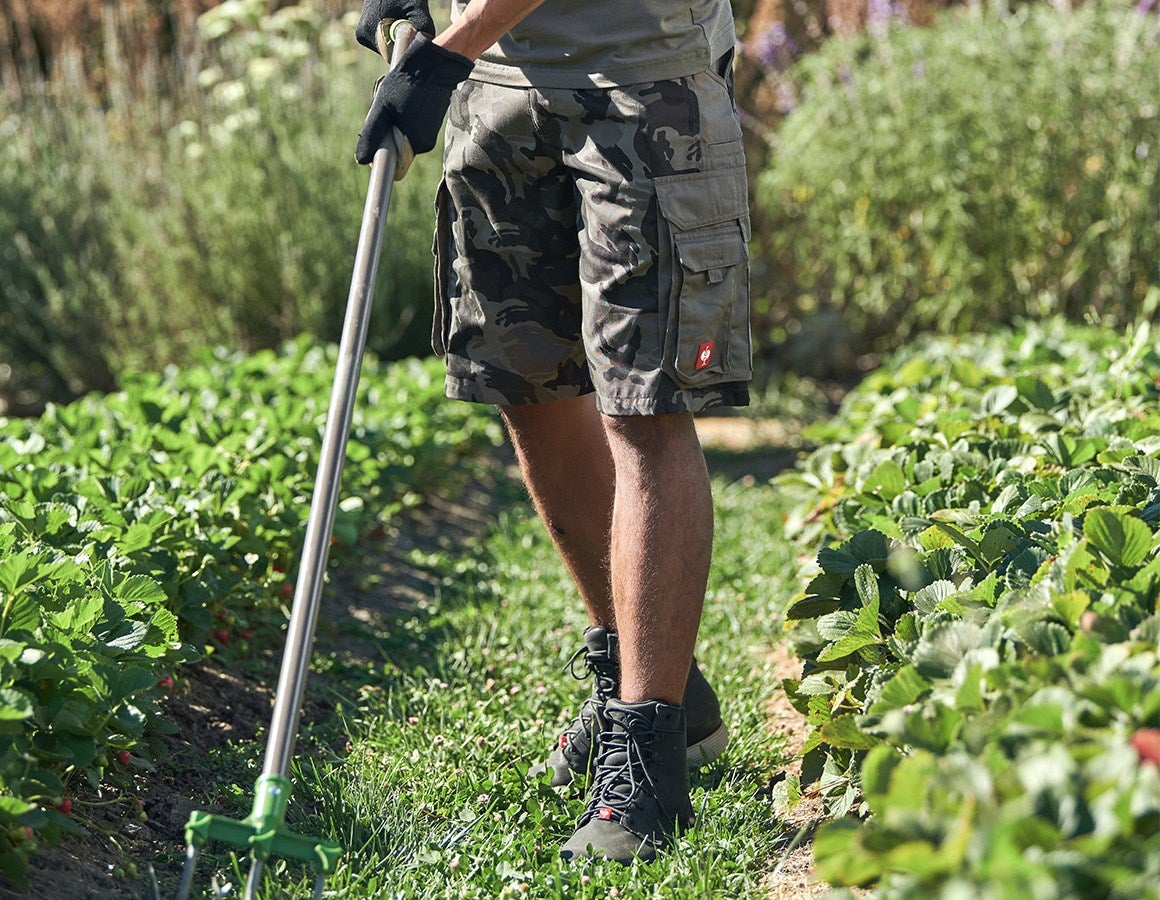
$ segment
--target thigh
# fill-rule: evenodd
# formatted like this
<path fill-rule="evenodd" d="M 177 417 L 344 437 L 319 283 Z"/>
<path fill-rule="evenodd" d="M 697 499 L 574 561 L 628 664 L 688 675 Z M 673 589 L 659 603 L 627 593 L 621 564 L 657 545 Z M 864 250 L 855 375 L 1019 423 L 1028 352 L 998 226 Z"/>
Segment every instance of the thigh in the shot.
<path fill-rule="evenodd" d="M 580 261 L 585 351 L 602 412 L 615 415 L 691 412 L 722 405 L 744 405 L 748 400 L 747 382 L 751 374 L 747 248 L 749 234 L 746 177 L 740 127 L 725 77 L 713 70 L 689 77 L 607 90 L 572 92 L 573 113 L 567 117 L 569 133 L 563 144 L 581 196 Z"/>
<path fill-rule="evenodd" d="M 437 303 L 434 345 L 447 359 L 449 395 L 463 399 L 510 405 L 559 399 L 591 392 L 581 337 L 582 306 L 579 287 L 576 197 L 570 175 L 535 129 L 528 90 L 468 81 L 458 90 L 451 107 L 445 140 L 444 178 L 437 201 L 436 269 Z"/>

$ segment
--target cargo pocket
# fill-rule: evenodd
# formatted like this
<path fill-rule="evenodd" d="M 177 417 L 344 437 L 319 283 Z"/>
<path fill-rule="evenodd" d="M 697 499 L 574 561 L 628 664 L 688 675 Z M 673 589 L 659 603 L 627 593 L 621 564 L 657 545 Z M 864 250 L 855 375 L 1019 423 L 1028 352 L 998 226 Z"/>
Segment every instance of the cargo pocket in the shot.
<path fill-rule="evenodd" d="M 432 247 L 434 259 L 434 305 L 431 344 L 434 353 L 441 357 L 446 355 L 451 325 L 450 291 L 451 287 L 453 250 L 451 243 L 450 199 L 445 180 L 440 180 L 435 201 L 435 216 L 436 224 Z"/>
<path fill-rule="evenodd" d="M 655 180 L 663 233 L 667 227 L 672 256 L 672 278 L 662 367 L 685 387 L 704 387 L 721 383 L 748 380 L 752 374 L 749 323 L 748 256 L 749 221 L 744 169 L 730 169 L 662 177 Z"/>

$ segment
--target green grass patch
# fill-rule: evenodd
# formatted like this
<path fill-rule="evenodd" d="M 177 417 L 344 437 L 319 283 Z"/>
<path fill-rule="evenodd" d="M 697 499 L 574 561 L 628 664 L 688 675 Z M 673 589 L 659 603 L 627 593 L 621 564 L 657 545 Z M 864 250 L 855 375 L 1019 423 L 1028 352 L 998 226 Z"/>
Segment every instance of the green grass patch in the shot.
<path fill-rule="evenodd" d="M 782 744 L 767 728 L 767 705 L 778 685 L 769 661 L 771 649 L 782 637 L 780 612 L 792 594 L 793 547 L 777 538 L 782 510 L 773 487 L 717 482 L 718 544 L 699 644 L 699 659 L 719 693 L 733 742 L 724 758 L 691 778 L 698 825 L 652 866 L 564 865 L 557 848 L 570 835 L 583 804 L 579 795 L 562 796 L 526 773 L 547 751 L 587 690 L 565 671 L 586 622 L 577 596 L 541 524 L 522 501 L 509 508 L 483 547 L 434 559 L 445 574 L 438 597 L 401 615 L 378 634 L 383 658 L 341 674 L 355 695 L 330 725 L 350 738 L 350 750 L 340 758 L 323 750 L 323 739 L 296 762 L 299 795 L 315 813 L 296 808 L 296 829 L 334 836 L 348 851 L 328 887 L 346 896 L 531 897 L 682 896 L 756 896 L 784 841 L 783 827 L 769 814 L 768 785 L 787 760 Z M 310 889 L 304 878 L 295 897 Z"/>

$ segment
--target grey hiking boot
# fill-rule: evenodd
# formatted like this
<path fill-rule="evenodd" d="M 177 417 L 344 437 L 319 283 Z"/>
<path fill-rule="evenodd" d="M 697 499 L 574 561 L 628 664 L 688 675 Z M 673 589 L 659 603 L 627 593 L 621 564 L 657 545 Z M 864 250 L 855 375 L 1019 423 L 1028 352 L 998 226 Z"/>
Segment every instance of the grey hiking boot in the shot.
<path fill-rule="evenodd" d="M 607 701 L 619 695 L 619 657 L 617 636 L 598 626 L 591 626 L 584 631 L 585 646 L 574 655 L 569 665 L 570 670 L 583 653 L 585 666 L 595 679 L 592 692 L 583 703 L 578 715 L 561 735 L 546 762 L 533 768 L 529 774 L 536 776 L 548 770 L 552 772 L 552 786 L 559 787 L 568 786 L 576 776 L 590 777 L 598 751 L 598 738 L 604 727 L 602 712 Z M 722 720 L 718 697 L 693 659 L 685 690 L 684 705 L 687 717 L 687 766 L 691 769 L 706 765 L 721 756 L 730 741 L 728 731 Z"/>
<path fill-rule="evenodd" d="M 576 675 L 574 667 L 576 660 L 583 654 L 585 667 L 593 678 L 593 688 L 589 697 L 585 699 L 576 718 L 560 736 L 547 761 L 533 768 L 529 774 L 536 776 L 548 770 L 552 772 L 552 785 L 558 787 L 570 785 L 575 773 L 588 774 L 596 758 L 596 738 L 605 727 L 603 716 L 604 705 L 619 692 L 619 667 L 617 637 L 600 626 L 592 626 L 584 630 L 585 646 L 574 655 L 569 663 L 569 669 L 575 678 L 582 679 L 587 676 Z"/>
<path fill-rule="evenodd" d="M 694 814 L 689 796 L 684 708 L 657 701 L 627 703 L 614 699 L 607 702 L 604 713 L 607 727 L 600 735 L 600 750 L 594 773 L 591 793 L 574 835 L 560 848 L 564 859 L 601 858 L 625 864 L 637 859 L 648 863 L 677 834 L 693 825 Z"/>

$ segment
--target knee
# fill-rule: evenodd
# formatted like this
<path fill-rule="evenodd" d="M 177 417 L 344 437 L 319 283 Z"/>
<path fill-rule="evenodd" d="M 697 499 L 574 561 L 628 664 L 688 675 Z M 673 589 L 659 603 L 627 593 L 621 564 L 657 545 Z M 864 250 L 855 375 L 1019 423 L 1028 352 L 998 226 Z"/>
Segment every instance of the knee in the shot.
<path fill-rule="evenodd" d="M 641 416 L 604 416 L 604 425 L 614 456 L 651 458 L 676 451 L 700 450 L 692 415 L 688 413 Z"/>

